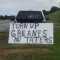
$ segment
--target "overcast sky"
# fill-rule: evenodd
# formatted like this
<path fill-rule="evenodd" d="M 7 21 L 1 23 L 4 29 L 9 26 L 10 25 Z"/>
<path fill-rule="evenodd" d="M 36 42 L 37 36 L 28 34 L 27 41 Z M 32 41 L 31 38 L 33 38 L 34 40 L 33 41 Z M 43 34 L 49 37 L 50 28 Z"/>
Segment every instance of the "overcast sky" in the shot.
<path fill-rule="evenodd" d="M 59 4 L 60 0 L 0 0 L 0 15 L 17 15 L 17 13 L 21 10 L 36 10 L 40 11 L 44 9 L 47 10 L 51 10 L 49 9 L 53 6 L 58 6 L 59 8 Z"/>

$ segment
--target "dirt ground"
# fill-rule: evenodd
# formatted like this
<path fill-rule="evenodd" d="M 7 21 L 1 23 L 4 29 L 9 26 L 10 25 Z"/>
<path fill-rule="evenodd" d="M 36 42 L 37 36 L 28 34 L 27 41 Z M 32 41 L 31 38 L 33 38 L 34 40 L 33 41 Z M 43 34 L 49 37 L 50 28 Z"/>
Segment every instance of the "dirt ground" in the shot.
<path fill-rule="evenodd" d="M 12 54 L 22 52 L 29 52 L 38 50 L 39 51 L 45 51 L 45 52 L 49 51 L 49 49 L 45 49 L 35 48 L 36 49 L 32 48 L 20 49 L 14 48 L 16 49 L 7 49 L 3 48 L 5 49 L 0 49 L 0 60 L 4 60 L 2 59 L 8 55 L 8 54 Z"/>

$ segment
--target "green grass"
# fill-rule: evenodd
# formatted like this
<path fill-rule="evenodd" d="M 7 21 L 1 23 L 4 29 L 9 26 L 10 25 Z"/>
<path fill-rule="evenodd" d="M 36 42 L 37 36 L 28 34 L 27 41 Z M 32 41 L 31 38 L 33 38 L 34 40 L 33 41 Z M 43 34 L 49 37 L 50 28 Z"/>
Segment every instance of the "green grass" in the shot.
<path fill-rule="evenodd" d="M 60 23 L 60 11 L 56 11 L 58 12 L 55 12 L 46 16 L 48 18 L 50 19 L 47 21 L 55 23 Z"/>
<path fill-rule="evenodd" d="M 54 30 L 54 44 L 52 45 L 25 45 L 13 44 L 15 45 L 8 44 L 8 33 L 0 33 L 0 49 L 7 49 L 9 51 L 8 49 L 26 49 L 29 51 L 20 51 L 13 53 L 6 54 L 6 56 L 4 56 L 3 60 L 60 60 L 60 28 L 59 27 L 55 27 Z M 31 49 L 35 49 L 30 51 L 28 49 L 30 48 Z M 3 39 L 3 37 L 4 37 L 4 38 Z"/>

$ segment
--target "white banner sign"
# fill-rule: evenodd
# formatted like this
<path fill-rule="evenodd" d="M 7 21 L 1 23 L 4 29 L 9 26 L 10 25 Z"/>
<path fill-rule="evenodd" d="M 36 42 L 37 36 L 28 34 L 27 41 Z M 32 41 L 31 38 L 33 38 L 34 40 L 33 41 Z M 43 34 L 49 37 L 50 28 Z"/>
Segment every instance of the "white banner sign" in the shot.
<path fill-rule="evenodd" d="M 9 38 L 8 43 L 17 44 L 53 44 L 54 43 L 53 40 L 53 23 L 10 23 L 10 25 Z"/>

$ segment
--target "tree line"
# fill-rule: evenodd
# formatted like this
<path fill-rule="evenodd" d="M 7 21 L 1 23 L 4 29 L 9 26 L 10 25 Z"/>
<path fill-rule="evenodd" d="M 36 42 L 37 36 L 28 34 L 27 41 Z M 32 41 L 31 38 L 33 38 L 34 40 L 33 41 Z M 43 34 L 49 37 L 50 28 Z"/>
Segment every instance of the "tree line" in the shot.
<path fill-rule="evenodd" d="M 55 6 L 51 7 L 50 11 L 43 10 L 44 15 L 47 15 L 60 10 L 60 8 L 59 8 Z"/>
<path fill-rule="evenodd" d="M 1 21 L 2 20 L 6 20 L 15 18 L 15 16 L 13 15 L 10 16 L 6 15 L 5 16 L 1 15 L 0 16 Z"/>
<path fill-rule="evenodd" d="M 47 15 L 57 11 L 60 10 L 60 8 L 59 8 L 55 6 L 54 6 L 52 7 L 51 7 L 50 11 L 43 10 L 44 15 Z M 7 20 L 8 19 L 12 20 L 13 19 L 14 21 L 15 16 L 13 15 L 14 16 L 10 15 L 12 16 L 4 15 L 6 16 L 0 15 L 0 19 L 3 20 Z"/>

